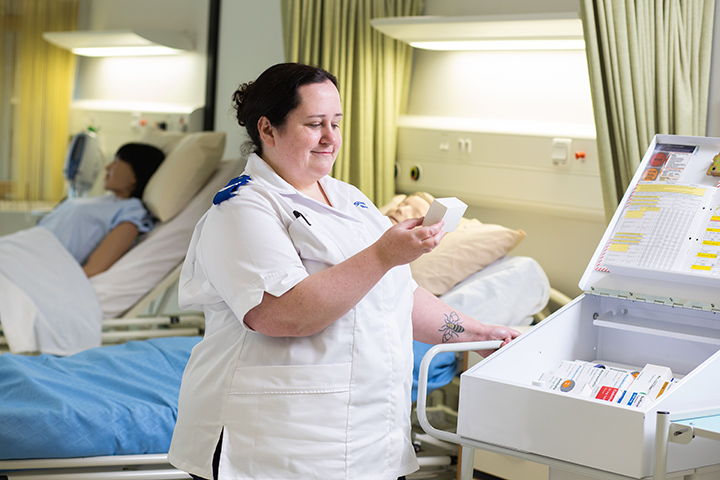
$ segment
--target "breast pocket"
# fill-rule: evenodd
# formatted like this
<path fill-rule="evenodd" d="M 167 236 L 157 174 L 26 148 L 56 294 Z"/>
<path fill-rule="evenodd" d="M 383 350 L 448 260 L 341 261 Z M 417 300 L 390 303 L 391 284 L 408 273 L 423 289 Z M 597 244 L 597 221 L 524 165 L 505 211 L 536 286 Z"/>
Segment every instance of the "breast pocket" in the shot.
<path fill-rule="evenodd" d="M 297 251 L 306 267 L 310 271 L 316 271 L 326 267 L 318 268 L 313 268 L 313 264 L 330 265 L 335 265 L 345 260 L 347 257 L 339 247 L 337 243 L 316 221 L 311 225 L 302 217 L 298 217 L 290 226 L 288 230 L 289 235 Z"/>

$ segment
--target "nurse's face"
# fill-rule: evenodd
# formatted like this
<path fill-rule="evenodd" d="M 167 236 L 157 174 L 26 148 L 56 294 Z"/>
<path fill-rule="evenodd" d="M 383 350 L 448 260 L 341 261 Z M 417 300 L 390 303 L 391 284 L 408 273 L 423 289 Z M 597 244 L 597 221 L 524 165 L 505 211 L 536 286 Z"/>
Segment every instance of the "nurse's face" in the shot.
<path fill-rule="evenodd" d="M 342 143 L 339 126 L 342 115 L 341 105 L 338 90 L 331 81 L 301 86 L 298 90 L 301 100 L 299 106 L 289 113 L 284 124 L 279 127 L 272 127 L 264 116 L 260 119 L 259 128 L 265 145 L 263 149 L 263 159 L 271 165 L 279 175 L 299 190 L 309 187 L 330 173 Z"/>
<path fill-rule="evenodd" d="M 136 181 L 136 177 L 132 166 L 118 157 L 115 157 L 114 161 L 106 166 L 106 174 L 104 182 L 104 188 L 109 191 L 113 192 L 118 198 L 129 198 L 135 187 Z"/>

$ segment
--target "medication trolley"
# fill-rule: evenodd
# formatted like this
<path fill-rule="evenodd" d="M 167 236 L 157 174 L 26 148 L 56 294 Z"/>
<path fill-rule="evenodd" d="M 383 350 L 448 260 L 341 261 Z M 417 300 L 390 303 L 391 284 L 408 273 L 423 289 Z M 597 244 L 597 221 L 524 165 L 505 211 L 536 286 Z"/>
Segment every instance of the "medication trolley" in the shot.
<path fill-rule="evenodd" d="M 422 426 L 432 435 L 464 446 L 472 458 L 472 449 L 479 448 L 538 462 L 550 466 L 550 479 L 591 478 L 611 479 L 720 478 L 720 302 L 720 138 L 655 135 L 579 284 L 584 293 L 529 331 L 461 375 L 457 434 L 438 431 L 428 424 L 423 412 Z M 568 362 L 585 362 L 593 367 L 632 371 L 636 383 L 642 369 L 663 367 L 672 372 L 672 379 L 666 378 L 659 393 L 633 390 L 632 383 L 620 388 L 617 396 L 603 397 L 579 380 L 554 383 L 553 373 Z M 463 478 L 471 479 L 471 469 L 463 458 Z M 443 344 L 437 350 L 463 348 Z M 418 399 L 418 410 L 424 407 L 424 398 Z M 554 387 L 584 385 L 582 389 Z M 428 362 L 436 351 L 429 351 Z"/>

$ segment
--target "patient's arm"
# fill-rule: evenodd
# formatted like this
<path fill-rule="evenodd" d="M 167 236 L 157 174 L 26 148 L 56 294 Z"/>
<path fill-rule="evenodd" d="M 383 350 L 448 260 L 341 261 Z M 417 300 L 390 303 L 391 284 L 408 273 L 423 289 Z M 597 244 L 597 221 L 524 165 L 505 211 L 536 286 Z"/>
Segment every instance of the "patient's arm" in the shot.
<path fill-rule="evenodd" d="M 87 276 L 91 277 L 106 270 L 126 252 L 130 249 L 139 233 L 138 227 L 134 224 L 130 222 L 123 222 L 111 230 L 89 257 L 83 268 Z"/>
<path fill-rule="evenodd" d="M 456 310 L 443 302 L 437 297 L 422 287 L 418 287 L 414 292 L 413 321 L 414 339 L 423 343 L 432 344 L 497 340 L 503 340 L 503 346 L 518 336 L 519 332 L 505 326 L 484 324 Z M 483 351 L 478 353 L 485 357 L 493 351 Z"/>

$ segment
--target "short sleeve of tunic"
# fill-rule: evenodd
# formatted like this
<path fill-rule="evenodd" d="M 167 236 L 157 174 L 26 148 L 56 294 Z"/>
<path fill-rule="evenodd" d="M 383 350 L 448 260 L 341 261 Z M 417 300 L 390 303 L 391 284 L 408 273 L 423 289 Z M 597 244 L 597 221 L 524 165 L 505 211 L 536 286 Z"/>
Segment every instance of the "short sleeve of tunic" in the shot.
<path fill-rule="evenodd" d="M 223 302 L 228 305 L 238 319 L 242 319 L 248 311 L 261 302 L 264 291 L 278 297 L 308 276 L 307 272 L 288 232 L 288 226 L 295 220 L 285 209 L 281 202 L 257 188 L 245 187 L 242 193 L 225 202 L 212 208 L 201 221 L 196 231 L 185 266 L 188 281 L 184 283 L 181 277 L 180 299 L 184 309 Z"/>

